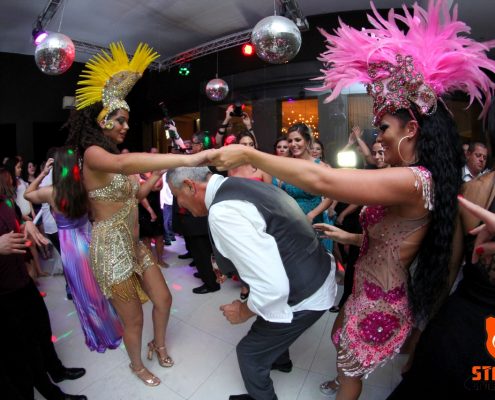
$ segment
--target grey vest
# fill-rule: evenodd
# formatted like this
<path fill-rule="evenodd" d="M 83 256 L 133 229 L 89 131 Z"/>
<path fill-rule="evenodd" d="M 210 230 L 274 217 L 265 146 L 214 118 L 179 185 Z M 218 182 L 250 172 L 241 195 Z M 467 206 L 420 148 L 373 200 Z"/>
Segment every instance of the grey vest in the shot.
<path fill-rule="evenodd" d="M 297 304 L 315 293 L 323 284 L 330 272 L 331 260 L 300 207 L 291 197 L 277 187 L 260 182 L 243 178 L 230 177 L 219 188 L 210 206 L 228 200 L 239 200 L 248 202 L 254 205 L 266 221 L 266 232 L 275 239 L 289 282 L 290 291 L 288 301 L 289 306 Z M 224 273 L 237 272 L 232 262 L 220 254 L 212 240 L 213 250 L 218 266 Z M 259 265 L 260 274 L 263 274 L 264 265 Z M 235 236 L 235 231 L 230 233 Z"/>

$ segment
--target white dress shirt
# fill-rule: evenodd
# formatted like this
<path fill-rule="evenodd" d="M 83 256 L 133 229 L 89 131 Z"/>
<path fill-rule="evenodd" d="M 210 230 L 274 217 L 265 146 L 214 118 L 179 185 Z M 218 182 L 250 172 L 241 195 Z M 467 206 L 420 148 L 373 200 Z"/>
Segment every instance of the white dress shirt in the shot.
<path fill-rule="evenodd" d="M 173 203 L 173 196 L 167 181 L 167 173 L 164 173 L 162 176 L 163 185 L 161 190 L 160 191 L 160 205 L 162 209 L 164 204 L 168 205 L 172 205 Z"/>
<path fill-rule="evenodd" d="M 329 309 L 334 303 L 336 292 L 336 285 L 334 277 L 335 269 L 333 265 L 330 273 L 320 288 L 312 295 L 292 307 L 287 304 L 289 293 L 289 282 L 277 245 L 275 238 L 266 232 L 266 223 L 263 217 L 252 203 L 241 200 L 228 200 L 212 205 L 211 204 L 218 189 L 227 178 L 213 174 L 208 183 L 205 198 L 205 203 L 209 211 L 208 221 L 212 237 L 218 251 L 234 264 L 240 276 L 250 287 L 250 295 L 247 301 L 247 305 L 249 309 L 266 320 L 273 322 L 290 323 L 293 317 L 293 312 L 308 310 L 316 311 Z"/>
<path fill-rule="evenodd" d="M 471 173 L 467 165 L 467 163 L 462 169 L 462 178 L 463 182 L 468 182 L 476 178 L 477 177 L 481 176 L 490 171 L 488 170 L 490 169 L 486 169 L 480 172 L 478 175 L 474 176 Z"/>

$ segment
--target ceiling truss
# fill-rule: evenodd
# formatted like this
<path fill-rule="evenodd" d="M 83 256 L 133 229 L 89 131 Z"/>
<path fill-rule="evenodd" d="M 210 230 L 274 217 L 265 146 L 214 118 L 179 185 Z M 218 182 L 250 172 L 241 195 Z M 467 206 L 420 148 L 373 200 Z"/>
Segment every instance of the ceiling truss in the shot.
<path fill-rule="evenodd" d="M 201 57 L 243 44 L 249 42 L 251 37 L 252 29 L 249 29 L 220 38 L 200 45 L 170 57 L 154 62 L 150 65 L 150 69 L 161 71 L 162 70 L 169 70 L 174 67 Z M 279 0 L 282 14 L 293 20 L 301 31 L 309 29 L 308 22 L 299 7 L 297 0 Z M 49 23 L 64 0 L 50 0 L 42 13 L 37 18 L 36 23 L 44 27 Z M 91 55 L 99 54 L 102 50 L 109 52 L 108 48 L 80 41 L 73 40 L 76 51 Z"/>

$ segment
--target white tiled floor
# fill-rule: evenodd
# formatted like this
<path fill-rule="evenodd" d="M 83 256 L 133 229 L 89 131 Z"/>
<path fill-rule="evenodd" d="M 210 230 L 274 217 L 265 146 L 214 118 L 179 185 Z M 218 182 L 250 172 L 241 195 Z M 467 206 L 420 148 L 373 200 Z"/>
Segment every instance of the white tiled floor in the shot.
<path fill-rule="evenodd" d="M 191 289 L 202 283 L 192 275 L 197 270 L 188 266 L 189 260 L 179 260 L 177 255 L 185 252 L 182 240 L 179 236 L 177 241 L 165 248 L 165 259 L 171 266 L 163 271 L 173 296 L 172 313 L 167 335 L 167 346 L 176 364 L 171 368 L 161 368 L 155 360 L 151 362 L 145 361 L 145 365 L 162 380 L 162 385 L 152 388 L 147 387 L 131 374 L 128 367 L 129 362 L 123 344 L 118 350 L 109 350 L 103 354 L 92 352 L 85 346 L 84 339 L 72 302 L 65 299 L 65 283 L 60 275 L 40 279 L 40 289 L 47 292 L 46 303 L 49 309 L 53 333 L 58 338 L 55 345 L 60 358 L 66 366 L 86 368 L 87 374 L 79 380 L 61 382 L 62 391 L 73 394 L 86 394 L 90 400 L 138 399 L 197 400 L 226 400 L 230 394 L 246 393 L 236 359 L 235 346 L 248 330 L 251 322 L 239 325 L 232 325 L 226 322 L 218 307 L 239 297 L 240 283 L 229 280 L 223 284 L 221 291 L 203 295 L 192 294 Z M 325 313 L 323 317 L 291 346 L 291 357 L 294 364 L 294 370 L 288 374 L 276 371 L 271 374 L 279 400 L 328 399 L 320 393 L 317 386 L 324 380 L 335 375 L 335 351 L 330 341 L 330 332 L 336 314 Z M 377 370 L 366 380 L 360 400 L 381 400 L 387 396 L 400 379 L 400 369 L 406 358 L 399 355 L 387 365 Z M 144 304 L 145 316 L 143 344 L 152 338 L 151 313 L 151 303 Z"/>

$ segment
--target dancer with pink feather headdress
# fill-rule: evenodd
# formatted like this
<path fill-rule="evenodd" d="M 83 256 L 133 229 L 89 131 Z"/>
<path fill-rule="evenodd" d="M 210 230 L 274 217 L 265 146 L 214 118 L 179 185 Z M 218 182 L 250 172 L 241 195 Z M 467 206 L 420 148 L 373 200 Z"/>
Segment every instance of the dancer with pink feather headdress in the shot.
<path fill-rule="evenodd" d="M 372 29 L 356 29 L 343 24 L 332 34 L 322 31 L 327 40 L 327 50 L 320 56 L 325 65 L 322 90 L 333 90 L 327 101 L 335 99 L 343 88 L 357 82 L 364 83 L 373 99 L 374 122 L 379 131 L 378 139 L 385 151 L 385 162 L 394 167 L 380 170 L 353 170 L 321 168 L 316 165 L 285 159 L 234 145 L 217 150 L 209 155 L 212 164 L 220 168 L 228 169 L 244 163 L 249 163 L 304 190 L 349 203 L 365 205 L 361 217 L 363 234 L 351 234 L 324 224 L 314 226 L 336 241 L 360 246 L 360 255 L 356 265 L 353 291 L 337 318 L 331 336 L 337 350 L 337 377 L 322 384 L 319 389 L 326 395 L 337 394 L 337 399 L 358 399 L 362 388 L 362 380 L 398 353 L 414 324 L 421 325 L 429 319 L 448 292 L 455 275 L 448 270 L 457 210 L 456 197 L 461 184 L 461 147 L 455 123 L 441 97 L 449 92 L 462 90 L 483 105 L 482 117 L 486 114 L 495 86 L 483 69 L 495 72 L 495 63 L 485 55 L 495 42 L 479 43 L 467 37 L 470 28 L 457 19 L 456 7 L 451 16 L 446 0 L 430 1 L 427 11 L 415 4 L 412 13 L 404 6 L 402 16 L 390 10 L 387 19 L 382 18 L 372 3 L 373 16 L 369 16 Z"/>

